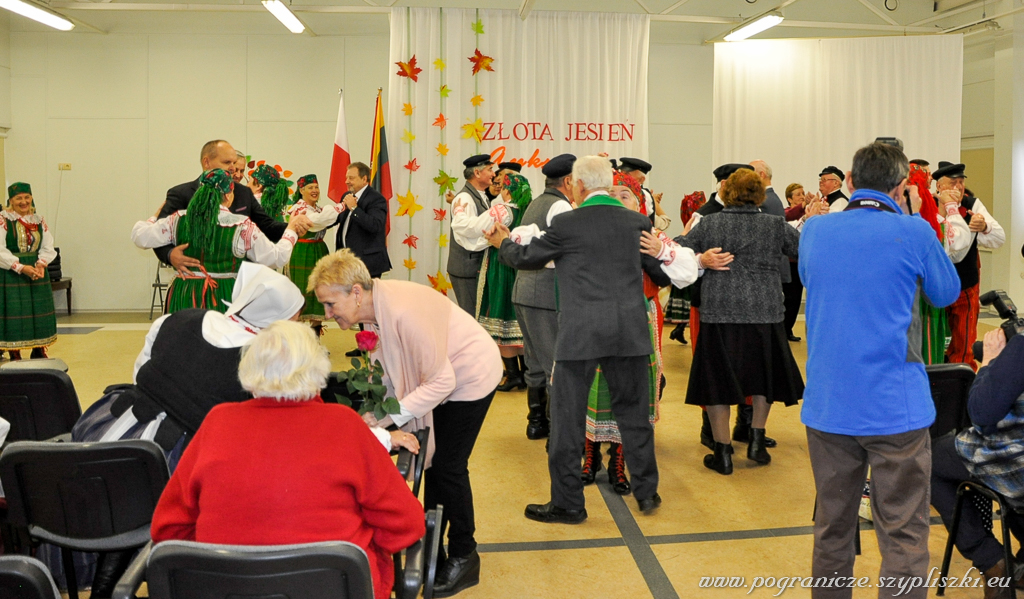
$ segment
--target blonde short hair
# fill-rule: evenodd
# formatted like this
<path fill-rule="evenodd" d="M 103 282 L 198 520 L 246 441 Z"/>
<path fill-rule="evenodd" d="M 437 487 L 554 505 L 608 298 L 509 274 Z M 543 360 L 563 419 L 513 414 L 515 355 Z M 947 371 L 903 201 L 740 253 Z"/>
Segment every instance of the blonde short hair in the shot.
<path fill-rule="evenodd" d="M 316 396 L 326 387 L 331 365 L 326 351 L 309 326 L 291 321 L 276 321 L 261 331 L 254 340 L 242 348 L 242 356 L 239 368 L 239 379 L 243 388 L 254 396 L 299 401 L 311 399 Z"/>
<path fill-rule="evenodd" d="M 308 279 L 306 292 L 311 292 L 321 285 L 340 287 L 346 294 L 351 293 L 353 285 L 360 284 L 364 290 L 372 290 L 372 279 L 366 266 L 351 250 L 346 248 L 327 255 L 317 262 Z"/>

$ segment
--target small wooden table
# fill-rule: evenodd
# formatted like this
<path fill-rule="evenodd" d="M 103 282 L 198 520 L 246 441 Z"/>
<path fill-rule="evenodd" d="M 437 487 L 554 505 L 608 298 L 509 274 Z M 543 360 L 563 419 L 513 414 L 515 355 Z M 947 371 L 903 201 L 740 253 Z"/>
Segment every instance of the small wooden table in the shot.
<path fill-rule="evenodd" d="M 72 314 L 72 277 L 66 277 L 56 281 L 51 281 L 52 289 L 55 292 L 61 290 L 66 290 L 66 299 L 68 316 Z"/>

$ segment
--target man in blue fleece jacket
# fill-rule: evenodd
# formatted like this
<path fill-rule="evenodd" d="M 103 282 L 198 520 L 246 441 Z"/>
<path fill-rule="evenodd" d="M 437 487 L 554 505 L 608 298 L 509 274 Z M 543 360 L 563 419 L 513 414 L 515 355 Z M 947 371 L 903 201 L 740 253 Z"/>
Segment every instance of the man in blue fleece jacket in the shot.
<path fill-rule="evenodd" d="M 853 575 L 854 546 L 861 492 L 870 465 L 873 516 L 882 560 L 881 577 L 926 577 L 928 570 L 930 447 L 929 427 L 936 417 L 921 352 L 920 293 L 935 307 L 949 306 L 959 296 L 959 280 L 952 264 L 928 223 L 919 217 L 906 215 L 904 195 L 910 165 L 900 149 L 876 142 L 857 151 L 847 181 L 852 194 L 848 207 L 842 212 L 808 221 L 801 236 L 799 270 L 807 291 L 806 314 L 808 337 L 807 381 L 801 420 L 807 426 L 808 448 L 818 496 L 814 535 L 812 576 L 837 578 L 833 588 L 814 588 L 812 598 L 851 598 L 853 590 L 837 583 Z M 925 597 L 928 589 L 880 589 L 880 596 Z"/>

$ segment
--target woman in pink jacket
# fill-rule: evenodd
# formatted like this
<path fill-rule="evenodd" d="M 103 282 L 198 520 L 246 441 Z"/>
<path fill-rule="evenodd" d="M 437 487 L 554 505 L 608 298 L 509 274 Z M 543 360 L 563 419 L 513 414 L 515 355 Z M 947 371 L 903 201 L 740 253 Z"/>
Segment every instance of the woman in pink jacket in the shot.
<path fill-rule="evenodd" d="M 381 340 L 369 359 L 380 360 L 385 372 L 384 383 L 388 388 L 388 395 L 398 398 L 402 412 L 385 418 L 380 425 L 394 424 L 414 429 L 431 426 L 433 446 L 432 463 L 426 472 L 424 504 L 427 511 L 443 504 L 448 530 L 448 559 L 439 561 L 434 597 L 448 597 L 478 583 L 480 566 L 474 535 L 476 525 L 467 463 L 503 372 L 500 353 L 488 334 L 476 320 L 434 289 L 412 282 L 372 279 L 365 265 L 347 248 L 320 259 L 309 277 L 308 288 L 324 306 L 326 318 L 332 318 L 345 330 L 358 322 L 370 326 Z"/>

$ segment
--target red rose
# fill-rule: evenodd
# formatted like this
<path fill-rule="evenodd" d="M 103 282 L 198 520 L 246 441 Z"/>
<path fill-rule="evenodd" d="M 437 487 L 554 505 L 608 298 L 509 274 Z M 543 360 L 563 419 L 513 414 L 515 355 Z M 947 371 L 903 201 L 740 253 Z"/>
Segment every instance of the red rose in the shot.
<path fill-rule="evenodd" d="M 355 335 L 358 348 L 360 351 L 370 352 L 374 351 L 377 346 L 379 339 L 376 333 L 369 331 L 361 331 Z"/>

